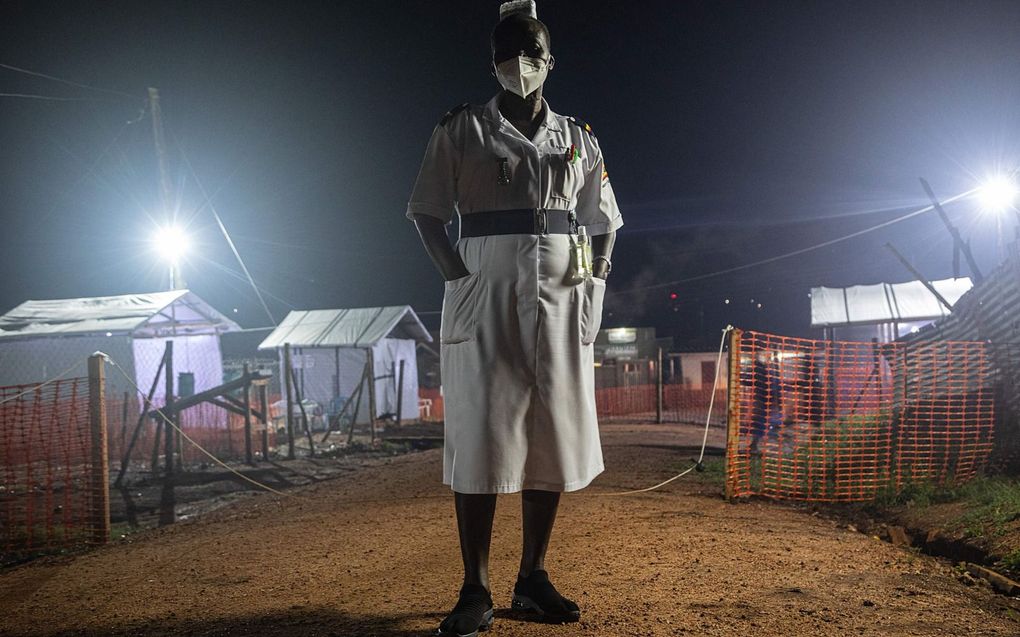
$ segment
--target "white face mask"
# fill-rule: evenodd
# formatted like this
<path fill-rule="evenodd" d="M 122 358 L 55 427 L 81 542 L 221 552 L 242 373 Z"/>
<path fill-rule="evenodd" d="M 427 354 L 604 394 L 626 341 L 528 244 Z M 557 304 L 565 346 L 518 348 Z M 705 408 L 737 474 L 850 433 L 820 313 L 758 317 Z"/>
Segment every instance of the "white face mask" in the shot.
<path fill-rule="evenodd" d="M 550 65 L 545 60 L 521 55 L 507 60 L 496 66 L 496 77 L 503 88 L 523 98 L 527 97 L 544 83 Z"/>

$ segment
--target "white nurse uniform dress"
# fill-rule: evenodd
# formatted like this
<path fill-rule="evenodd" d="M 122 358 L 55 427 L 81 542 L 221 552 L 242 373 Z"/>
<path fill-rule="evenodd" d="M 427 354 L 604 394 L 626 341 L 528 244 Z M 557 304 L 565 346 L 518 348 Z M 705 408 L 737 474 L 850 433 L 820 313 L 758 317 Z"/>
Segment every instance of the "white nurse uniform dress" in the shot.
<path fill-rule="evenodd" d="M 572 491 L 586 487 L 604 468 L 595 405 L 593 343 L 601 323 L 606 281 L 592 276 L 577 284 L 569 277 L 571 234 L 506 234 L 458 238 L 455 246 L 471 274 L 445 283 L 440 332 L 440 357 L 445 416 L 443 483 L 461 493 L 508 493 L 528 489 Z M 464 105 L 449 112 L 432 133 L 405 215 L 427 214 L 450 224 L 455 210 L 462 218 L 478 212 L 529 208 L 572 209 L 589 235 L 609 233 L 624 225 L 597 141 L 587 124 L 553 113 L 543 99 L 542 123 L 530 141 L 500 114 L 497 96 L 484 105 Z"/>

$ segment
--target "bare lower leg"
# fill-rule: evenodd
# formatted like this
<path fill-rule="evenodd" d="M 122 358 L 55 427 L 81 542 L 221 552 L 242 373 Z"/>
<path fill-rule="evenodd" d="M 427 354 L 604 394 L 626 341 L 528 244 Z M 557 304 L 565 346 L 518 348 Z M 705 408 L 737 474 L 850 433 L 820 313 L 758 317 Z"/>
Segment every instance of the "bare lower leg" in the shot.
<path fill-rule="evenodd" d="M 489 590 L 488 563 L 492 527 L 496 501 L 496 494 L 468 494 L 455 492 L 455 503 L 462 556 L 465 574 L 464 584 L 478 584 Z"/>
<path fill-rule="evenodd" d="M 530 490 L 522 490 L 523 547 L 519 575 L 525 578 L 535 570 L 544 569 L 544 560 L 554 524 L 560 496 L 560 491 Z"/>

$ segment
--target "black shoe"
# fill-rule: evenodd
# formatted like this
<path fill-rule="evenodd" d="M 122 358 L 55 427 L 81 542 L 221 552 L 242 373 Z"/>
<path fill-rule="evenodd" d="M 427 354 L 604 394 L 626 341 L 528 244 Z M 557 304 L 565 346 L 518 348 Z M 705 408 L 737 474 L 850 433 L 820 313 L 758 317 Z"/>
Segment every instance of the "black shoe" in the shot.
<path fill-rule="evenodd" d="M 549 580 L 547 572 L 540 569 L 532 572 L 527 578 L 523 578 L 519 575 L 515 585 L 512 603 L 512 609 L 526 612 L 543 621 L 552 623 L 575 622 L 579 620 L 580 612 L 577 604 L 559 594 Z"/>
<path fill-rule="evenodd" d="M 476 584 L 464 584 L 460 591 L 458 602 L 448 616 L 442 622 L 436 633 L 438 635 L 453 637 L 477 637 L 479 631 L 488 630 L 493 620 L 494 611 L 491 595 L 483 586 Z"/>

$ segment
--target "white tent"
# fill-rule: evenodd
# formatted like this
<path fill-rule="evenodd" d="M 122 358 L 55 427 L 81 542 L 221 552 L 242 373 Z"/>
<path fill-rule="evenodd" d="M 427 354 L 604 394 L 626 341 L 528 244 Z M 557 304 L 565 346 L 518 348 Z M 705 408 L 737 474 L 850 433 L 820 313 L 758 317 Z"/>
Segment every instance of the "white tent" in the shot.
<path fill-rule="evenodd" d="M 816 287 L 811 289 L 811 327 L 826 327 L 899 322 L 929 321 L 948 316 L 949 310 L 919 281 L 910 281 L 906 283 L 863 285 L 841 288 Z M 932 286 L 952 305 L 973 286 L 971 280 L 965 277 L 931 282 Z"/>
<path fill-rule="evenodd" d="M 0 385 L 39 383 L 77 365 L 71 375 L 84 376 L 86 358 L 98 350 L 110 355 L 145 392 L 149 390 L 162 357 L 167 341 L 174 341 L 174 375 L 184 372 L 194 373 L 195 392 L 221 384 L 223 379 L 219 334 L 241 328 L 187 289 L 166 292 L 85 298 L 27 301 L 0 317 Z M 135 390 L 115 369 L 107 372 L 107 396 L 115 396 Z M 164 386 L 162 382 L 154 394 L 157 404 L 163 400 Z"/>
<path fill-rule="evenodd" d="M 373 353 L 374 368 L 373 373 L 376 399 L 376 417 L 396 413 L 400 360 L 404 361 L 403 385 L 399 389 L 401 396 L 401 419 L 416 419 L 418 415 L 418 378 L 416 358 L 416 345 L 418 341 L 431 342 L 432 338 L 409 305 L 386 307 L 292 311 L 276 329 L 260 344 L 259 349 L 281 349 L 289 343 L 296 383 L 302 399 L 315 401 L 328 411 L 338 410 L 344 399 L 352 395 L 362 377 L 369 350 Z M 368 396 L 366 390 L 359 406 L 356 423 L 367 423 L 369 412 Z M 282 379 L 283 357 L 280 353 Z"/>

